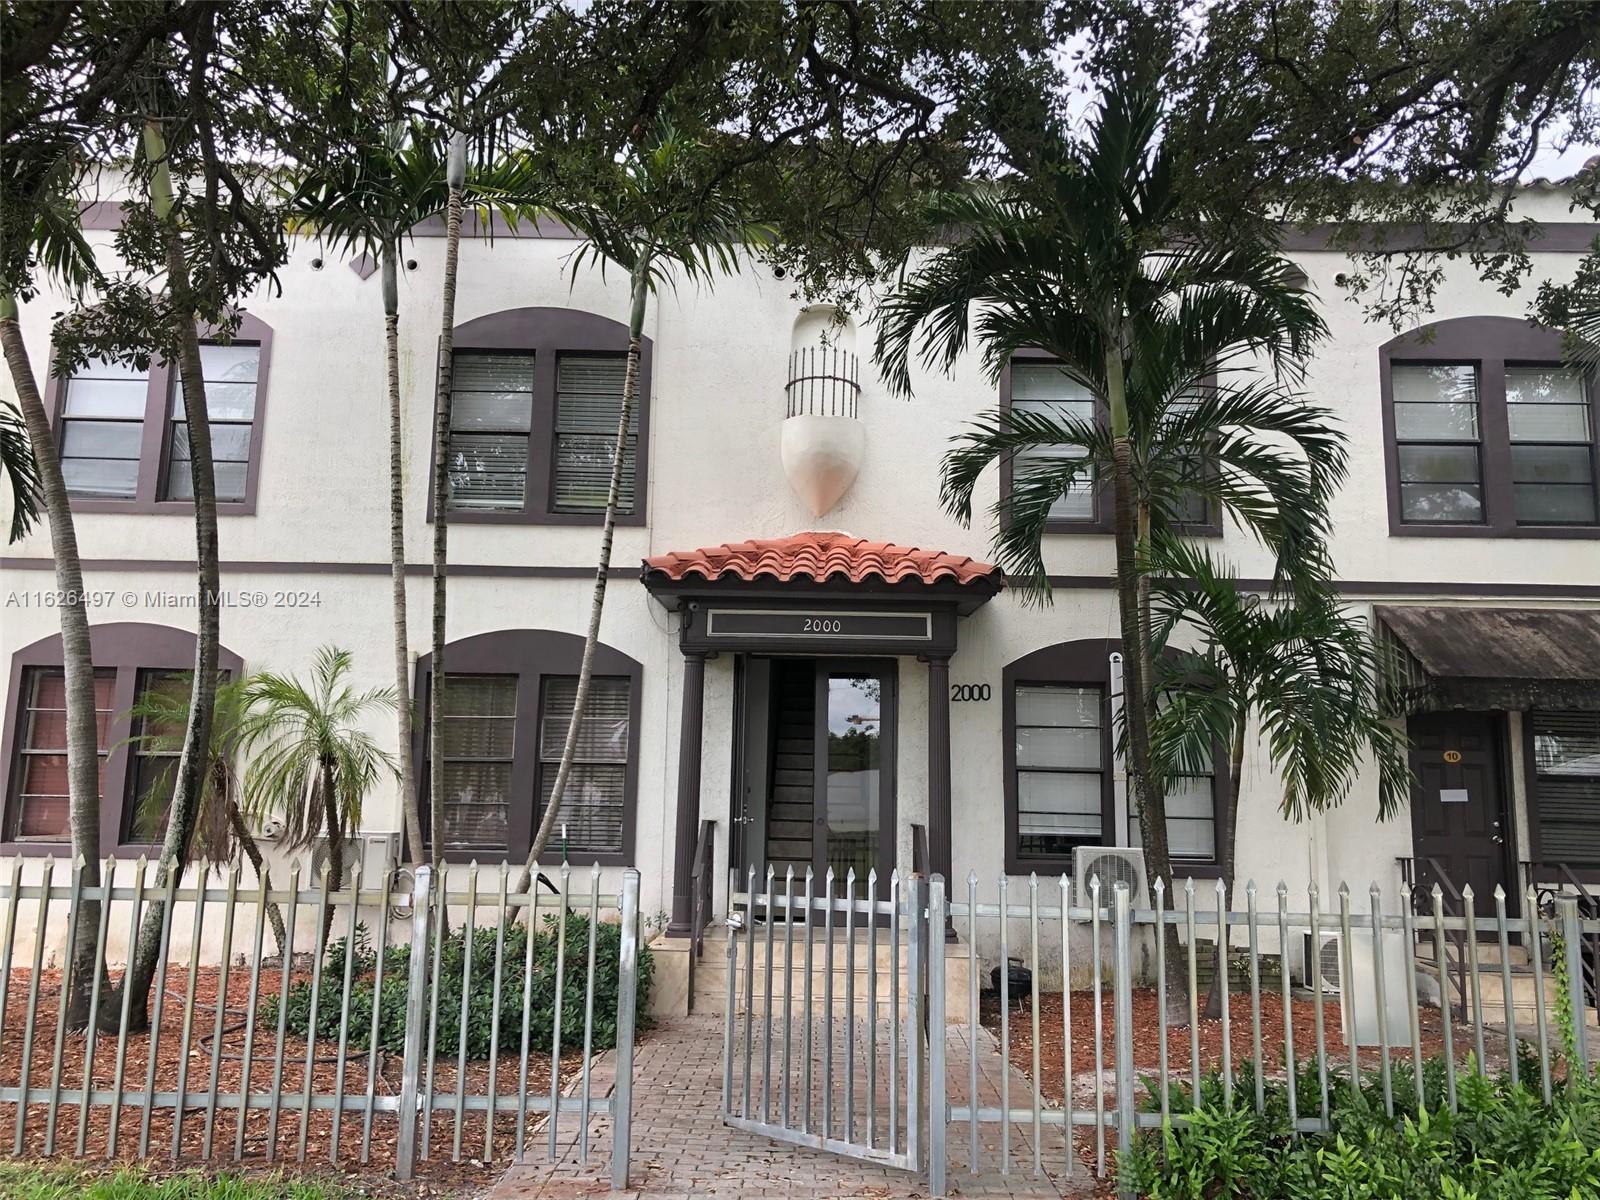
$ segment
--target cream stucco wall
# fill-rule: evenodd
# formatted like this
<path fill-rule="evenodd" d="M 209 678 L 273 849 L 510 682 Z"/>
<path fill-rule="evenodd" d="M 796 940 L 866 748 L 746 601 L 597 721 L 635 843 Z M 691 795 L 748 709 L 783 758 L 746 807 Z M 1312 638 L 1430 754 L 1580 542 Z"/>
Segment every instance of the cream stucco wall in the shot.
<path fill-rule="evenodd" d="M 961 528 L 938 505 L 938 468 L 949 438 L 996 396 L 970 356 L 948 377 L 917 373 L 914 400 L 895 400 L 865 365 L 860 409 L 868 446 L 859 479 L 835 511 L 816 522 L 787 487 L 778 455 L 786 359 L 799 304 L 786 283 L 756 269 L 710 288 L 685 284 L 651 302 L 647 331 L 654 341 L 647 525 L 618 529 L 613 564 L 630 570 L 647 554 L 820 527 L 984 557 L 987 530 Z M 355 651 L 357 684 L 390 684 L 387 440 L 378 277 L 363 281 L 334 255 L 314 271 L 318 247 L 304 242 L 282 272 L 283 294 L 258 296 L 249 307 L 276 335 L 261 437 L 261 480 L 256 515 L 221 519 L 224 589 L 269 597 L 266 607 L 230 606 L 222 615 L 222 639 L 253 670 L 305 671 L 317 647 L 333 644 Z M 1600 542 L 1389 537 L 1385 504 L 1377 350 L 1393 331 L 1367 322 L 1335 285 L 1341 255 L 1297 254 L 1321 299 L 1333 336 L 1309 368 L 1307 392 L 1334 410 L 1350 436 L 1351 476 L 1334 506 L 1336 563 L 1358 608 L 1406 584 L 1443 601 L 1600 606 Z M 992 702 L 952 705 L 954 877 L 995 876 L 1003 864 L 1000 673 L 1007 662 L 1053 642 L 1116 636 L 1116 619 L 1108 586 L 1060 589 L 1043 609 L 1006 592 L 962 623 L 951 682 L 995 684 Z M 453 525 L 449 638 L 513 627 L 584 632 L 597 531 L 586 527 Z M 1261 746 L 1251 740 L 1239 829 L 1239 875 L 1272 886 L 1395 884 L 1394 857 L 1410 852 L 1409 819 L 1378 823 L 1372 782 L 1366 778 L 1341 808 L 1297 827 L 1276 814 L 1276 783 Z M 682 667 L 675 621 L 632 577 L 612 580 L 601 639 L 644 665 L 636 853 L 647 917 L 669 907 Z M 75 522 L 89 590 L 103 595 L 91 621 L 147 621 L 193 629 L 193 611 L 152 603 L 161 594 L 184 603 L 192 587 L 193 526 L 182 515 L 83 514 Z M 572 241 L 502 238 L 462 247 L 457 321 L 523 305 L 568 307 L 624 318 L 625 276 L 569 271 Z M 443 242 L 428 236 L 407 249 L 419 266 L 401 276 L 401 363 L 408 446 L 409 562 L 424 568 L 431 552 L 424 514 Z M 58 629 L 55 611 L 30 598 L 53 587 L 46 531 L 6 550 L 0 581 L 0 661 Z M 899 660 L 899 863 L 910 864 L 909 823 L 926 821 L 926 666 L 910 658 Z M 727 824 L 730 794 L 733 663 L 725 656 L 708 664 L 701 812 Z M 1525 313 L 1529 289 L 1506 297 L 1456 263 L 1440 291 L 1434 317 Z M 1109 537 L 1050 537 L 1045 552 L 1052 573 L 1109 580 L 1113 555 Z M 44 374 L 52 315 L 65 302 L 48 294 L 24 307 L 21 323 L 37 372 Z M 425 569 L 409 581 L 412 649 L 426 652 L 430 591 Z M 1267 554 L 1231 529 L 1220 546 L 1245 577 L 1269 573 Z M 399 797 L 386 785 L 368 800 L 364 823 L 375 831 L 400 829 Z M 1569 276 L 1576 255 L 1539 253 L 1534 280 Z M 313 607 L 274 607 L 280 591 L 313 597 Z M 992 472 L 974 501 L 981 513 L 996 496 Z M 1569 219 L 1553 199 L 1535 197 L 1553 220 Z M 1549 589 L 1536 601 L 1515 594 L 1528 583 Z M 375 721 L 372 734 L 392 743 L 388 722 Z"/>

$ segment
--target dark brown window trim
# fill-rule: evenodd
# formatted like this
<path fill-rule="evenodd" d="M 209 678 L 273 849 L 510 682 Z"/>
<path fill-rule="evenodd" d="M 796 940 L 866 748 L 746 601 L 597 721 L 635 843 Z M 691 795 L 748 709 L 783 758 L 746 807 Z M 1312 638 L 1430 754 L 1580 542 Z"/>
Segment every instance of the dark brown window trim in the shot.
<path fill-rule="evenodd" d="M 1600 525 L 1518 525 L 1514 519 L 1510 436 L 1505 391 L 1506 365 L 1555 367 L 1563 365 L 1561 334 L 1514 317 L 1475 316 L 1442 320 L 1393 338 L 1379 349 L 1379 358 L 1384 460 L 1390 536 L 1403 537 L 1475 537 L 1527 539 L 1600 539 Z M 1394 413 L 1392 368 L 1395 363 L 1418 365 L 1474 365 L 1477 370 L 1485 522 L 1466 524 L 1405 522 L 1401 518 L 1398 451 Z M 1600 432 L 1600 390 L 1591 371 L 1586 380 L 1590 406 L 1592 434 Z M 1592 441 L 1591 456 L 1600 456 Z"/>
<path fill-rule="evenodd" d="M 91 652 L 95 668 L 116 670 L 107 762 L 100 808 L 101 851 L 128 860 L 160 851 L 158 845 L 122 842 L 124 807 L 131 793 L 133 760 L 128 713 L 135 701 L 139 672 L 149 670 L 193 671 L 196 639 L 192 632 L 162 625 L 133 622 L 114 622 L 90 626 Z M 63 666 L 62 635 L 52 634 L 16 651 L 11 660 L 0 761 L 5 762 L 6 786 L 1 838 L 9 839 L 13 823 L 12 806 L 20 786 L 19 765 L 23 713 L 21 703 L 23 674 L 30 668 Z M 71 857 L 70 843 L 0 840 L 0 855 Z M 219 669 L 236 677 L 243 675 L 243 659 L 224 647 L 219 652 Z"/>
<path fill-rule="evenodd" d="M 1071 857 L 1024 857 L 1018 853 L 1019 834 L 1016 752 L 1016 686 L 1026 684 L 1100 687 L 1102 691 L 1102 764 L 1102 828 L 1105 845 L 1118 845 L 1113 827 L 1115 811 L 1112 730 L 1110 715 L 1110 654 L 1121 651 L 1121 639 L 1083 639 L 1040 648 L 1005 665 L 1002 671 L 1003 775 L 1005 834 L 1005 870 L 1010 875 L 1073 873 Z M 1221 872 L 1215 861 L 1177 859 L 1173 865 L 1175 874 L 1200 879 L 1217 877 Z M 1221 785 L 1218 774 L 1213 774 L 1213 812 L 1218 837 L 1221 833 Z"/>
<path fill-rule="evenodd" d="M 167 434 L 173 390 L 177 385 L 177 372 L 166 362 L 153 362 L 149 374 L 136 493 L 132 499 L 70 498 L 73 512 L 98 513 L 194 515 L 192 501 L 162 499 L 167 461 Z M 244 499 L 240 501 L 219 501 L 215 507 L 219 516 L 246 516 L 255 515 L 273 339 L 273 329 L 257 317 L 245 313 L 229 343 L 260 346 L 254 413 Z M 69 379 L 55 373 L 53 360 L 43 399 L 53 428 L 59 432 Z M 214 340 L 202 329 L 202 341 Z"/>
<path fill-rule="evenodd" d="M 513 803 L 508 814 L 508 846 L 502 851 L 512 862 L 525 859 L 532 840 L 536 812 L 539 720 L 545 678 L 553 676 L 576 676 L 580 670 L 584 637 L 543 628 L 490 631 L 449 643 L 446 649 L 446 674 L 514 675 L 518 676 L 512 778 L 513 796 L 525 798 L 525 804 Z M 575 865 L 633 865 L 637 817 L 642 701 L 642 664 L 602 642 L 596 648 L 592 672 L 597 676 L 628 677 L 630 686 L 629 740 L 621 853 L 579 853 L 568 858 Z M 432 655 L 419 658 L 413 680 L 416 720 L 412 751 L 424 836 L 428 836 L 429 786 L 426 749 Z M 446 852 L 446 862 L 467 862 L 492 853 L 487 850 Z M 560 848 L 555 842 L 540 863 L 559 864 Z"/>
<path fill-rule="evenodd" d="M 1089 521 L 1049 519 L 1044 523 L 1044 534 L 1077 536 L 1113 534 L 1113 486 L 1110 480 L 1099 480 L 1096 489 L 1094 519 Z M 1176 526 L 1177 532 L 1195 537 L 1222 537 L 1223 531 L 1219 506 L 1214 499 L 1208 498 L 1210 519 L 1201 524 L 1183 523 Z M 997 400 L 1002 411 L 1010 411 L 1012 401 L 1011 366 L 1009 360 L 1000 375 Z M 999 461 L 1000 495 L 1007 498 L 1011 493 L 1013 476 L 1011 456 L 1005 456 Z M 1040 362 L 1058 361 L 1054 355 L 1037 349 L 1025 348 L 1013 353 L 1011 361 Z M 1096 399 L 1096 418 L 1103 426 L 1109 421 L 1104 404 Z"/>
<path fill-rule="evenodd" d="M 519 512 L 451 511 L 450 524 L 530 524 L 598 526 L 604 514 L 554 510 L 554 410 L 557 361 L 562 354 L 626 355 L 629 342 L 626 324 L 582 310 L 547 307 L 528 307 L 487 314 L 457 326 L 453 335 L 453 351 L 533 353 L 535 375 L 524 506 Z M 646 524 L 650 402 L 654 343 L 647 337 L 642 339 L 637 397 L 638 427 L 634 485 L 635 511 L 617 517 L 618 526 L 638 527 Z M 427 508 L 428 523 L 434 520 L 435 498 L 430 468 Z"/>

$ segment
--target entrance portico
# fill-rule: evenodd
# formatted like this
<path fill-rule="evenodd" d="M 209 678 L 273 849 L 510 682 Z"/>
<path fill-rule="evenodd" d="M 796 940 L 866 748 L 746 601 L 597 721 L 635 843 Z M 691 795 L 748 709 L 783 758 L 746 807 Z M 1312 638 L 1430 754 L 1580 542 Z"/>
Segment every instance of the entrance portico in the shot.
<path fill-rule="evenodd" d="M 689 934 L 694 920 L 691 881 L 699 827 L 706 659 L 722 654 L 736 655 L 734 712 L 735 820 L 739 835 L 729 839 L 729 863 L 742 869 L 849 869 L 890 868 L 907 806 L 897 803 L 895 749 L 917 734 L 897 726 L 899 689 L 910 684 L 898 664 L 908 657 L 926 665 L 927 870 L 949 875 L 951 842 L 950 660 L 957 650 L 960 619 L 993 597 L 1004 584 L 997 568 L 966 556 L 859 539 L 843 533 L 815 532 L 654 556 L 644 561 L 642 581 L 661 605 L 680 614 L 680 646 L 684 657 L 670 934 Z"/>

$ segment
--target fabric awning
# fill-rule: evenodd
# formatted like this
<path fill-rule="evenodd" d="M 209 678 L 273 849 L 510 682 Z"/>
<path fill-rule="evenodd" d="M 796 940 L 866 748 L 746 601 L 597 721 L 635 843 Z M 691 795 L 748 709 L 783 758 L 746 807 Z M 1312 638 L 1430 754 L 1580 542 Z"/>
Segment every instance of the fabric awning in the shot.
<path fill-rule="evenodd" d="M 1396 653 L 1400 678 L 1397 682 L 1399 706 L 1409 713 L 1461 709 L 1518 711 L 1534 707 L 1600 709 L 1600 610 L 1530 609 L 1454 607 L 1378 606 L 1375 611 L 1383 633 Z"/>

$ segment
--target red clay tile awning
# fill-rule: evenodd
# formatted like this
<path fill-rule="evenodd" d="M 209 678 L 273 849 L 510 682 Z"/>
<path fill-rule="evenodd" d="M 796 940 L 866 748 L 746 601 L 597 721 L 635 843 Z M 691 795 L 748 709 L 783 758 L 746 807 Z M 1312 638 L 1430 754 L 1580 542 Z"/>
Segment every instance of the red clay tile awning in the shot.
<path fill-rule="evenodd" d="M 991 592 L 1003 585 L 1003 576 L 997 567 L 968 556 L 868 540 L 834 532 L 807 532 L 781 538 L 751 540 L 682 552 L 670 552 L 644 559 L 644 578 L 683 581 L 803 582 L 819 584 L 835 579 L 860 584 L 868 582 L 977 585 Z"/>

